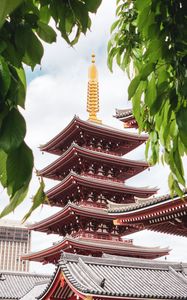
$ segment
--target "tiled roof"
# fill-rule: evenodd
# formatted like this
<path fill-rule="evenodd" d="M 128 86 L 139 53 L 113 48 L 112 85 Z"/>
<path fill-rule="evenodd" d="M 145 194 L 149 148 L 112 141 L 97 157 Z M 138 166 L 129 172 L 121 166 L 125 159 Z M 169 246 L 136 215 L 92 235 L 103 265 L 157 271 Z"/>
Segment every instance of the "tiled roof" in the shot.
<path fill-rule="evenodd" d="M 20 300 L 33 300 L 38 298 L 36 297 L 39 297 L 41 295 L 48 285 L 49 282 L 48 281 L 46 282 L 36 283 L 30 291 L 23 296 Z"/>
<path fill-rule="evenodd" d="M 173 299 L 187 299 L 187 280 L 186 276 L 187 270 L 187 264 L 177 263 L 172 263 L 164 261 L 155 261 L 151 260 L 130 258 L 107 255 L 101 258 L 92 257 L 63 253 L 59 265 L 60 269 L 63 273 L 68 283 L 79 293 L 86 296 L 90 295 L 103 297 L 135 298 Z M 53 280 L 52 280 L 47 289 L 49 290 L 52 284 Z"/>
<path fill-rule="evenodd" d="M 42 282 L 47 279 L 48 281 L 50 278 L 50 276 L 45 275 L 33 274 L 29 273 L 17 272 L 0 271 L 1 275 L 0 286 L 0 299 L 19 299 L 22 297 L 35 286 L 36 283 Z"/>
<path fill-rule="evenodd" d="M 159 257 L 167 255 L 170 250 L 169 248 L 151 247 L 147 247 L 139 246 L 129 243 L 125 241 L 121 241 L 98 239 L 94 238 L 78 237 L 75 238 L 70 236 L 66 236 L 63 240 L 55 243 L 50 247 L 46 249 L 41 250 L 37 252 L 29 253 L 21 257 L 25 260 L 39 261 L 41 262 L 45 260 L 48 261 L 52 261 L 55 257 L 59 260 L 61 252 L 64 251 L 66 252 L 73 251 L 75 248 L 77 252 L 82 254 L 84 250 L 89 250 L 89 252 L 98 254 L 106 253 L 130 256 L 136 256 L 141 257 L 152 258 Z"/>
<path fill-rule="evenodd" d="M 132 116 L 132 109 L 130 108 L 128 109 L 116 109 L 116 113 L 115 117 L 117 118 L 121 118 L 129 116 Z"/>
<path fill-rule="evenodd" d="M 179 196 L 174 196 L 174 198 L 170 198 L 172 197 L 168 194 L 165 195 L 157 197 L 151 197 L 146 199 L 136 198 L 135 199 L 136 203 L 124 204 L 117 204 L 110 202 L 108 202 L 108 210 L 109 214 L 112 213 L 122 213 L 131 211 L 155 205 L 164 203 L 168 201 L 173 201 L 181 198 L 177 197 Z M 183 195 L 186 197 L 187 196 L 187 192 Z"/>

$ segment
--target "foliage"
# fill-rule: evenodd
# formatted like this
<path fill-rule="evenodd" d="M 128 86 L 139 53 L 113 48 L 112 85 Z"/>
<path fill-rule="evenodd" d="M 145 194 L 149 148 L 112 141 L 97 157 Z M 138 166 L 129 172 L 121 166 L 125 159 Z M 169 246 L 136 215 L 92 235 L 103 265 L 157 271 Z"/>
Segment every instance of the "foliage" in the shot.
<path fill-rule="evenodd" d="M 10 203 L 1 213 L 1 217 L 13 211 L 24 199 L 27 193 L 33 170 L 33 155 L 31 150 L 24 141 L 26 130 L 26 123 L 20 111 L 20 108 L 24 109 L 25 105 L 26 87 L 26 82 L 23 64 L 27 64 L 33 70 L 37 64 L 40 64 L 44 51 L 43 46 L 41 41 L 52 43 L 56 41 L 56 32 L 50 25 L 50 21 L 53 20 L 57 29 L 69 45 L 74 45 L 78 40 L 81 33 L 85 34 L 91 25 L 90 14 L 96 12 L 102 0 L 65 0 L 61 1 L 57 0 L 1 0 L 0 11 L 0 163 L 0 182 L 7 191 L 10 198 Z M 33 205 L 25 218 L 27 218 L 36 207 L 45 200 L 43 191 L 44 185 L 42 181 L 39 188 L 39 190 L 33 198 Z"/>
<path fill-rule="evenodd" d="M 185 186 L 184 170 L 182 162 L 182 158 L 187 152 L 187 41 L 187 20 L 186 16 L 187 8 L 187 2 L 184 0 L 177 1 L 171 0 L 164 1 L 160 0 L 118 0 L 116 13 L 117 15 L 117 21 L 113 24 L 111 29 L 112 35 L 108 45 L 108 64 L 111 71 L 114 58 L 120 67 L 127 72 L 131 80 L 128 90 L 129 101 L 132 100 L 133 113 L 138 123 L 140 131 L 144 131 L 149 133 L 149 138 L 146 148 L 146 155 L 149 159 L 149 163 L 153 165 L 160 161 L 169 165 L 171 172 L 169 176 L 169 185 L 172 195 L 175 190 L 181 197 Z"/>

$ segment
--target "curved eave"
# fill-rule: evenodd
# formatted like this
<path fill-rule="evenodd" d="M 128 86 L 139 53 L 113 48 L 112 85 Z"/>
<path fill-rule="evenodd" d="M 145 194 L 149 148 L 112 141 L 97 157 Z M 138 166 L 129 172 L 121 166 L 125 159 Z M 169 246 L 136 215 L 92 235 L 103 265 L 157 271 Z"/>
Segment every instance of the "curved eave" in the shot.
<path fill-rule="evenodd" d="M 132 194 L 136 196 L 147 197 L 152 195 L 156 193 L 158 189 L 156 188 L 146 188 L 148 187 L 141 188 L 137 188 L 125 185 L 125 184 L 117 182 L 106 180 L 101 179 L 89 178 L 84 176 L 80 176 L 72 172 L 65 178 L 65 179 L 46 193 L 48 198 L 57 196 L 58 195 L 71 186 L 79 184 L 86 187 L 99 189 L 116 192 Z"/>
<path fill-rule="evenodd" d="M 71 252 L 72 247 L 74 249 L 89 251 L 91 253 L 97 253 L 101 255 L 104 253 L 116 255 L 121 256 L 125 256 L 147 258 L 153 259 L 155 258 L 164 256 L 169 254 L 170 249 L 166 248 L 158 248 L 160 247 L 148 248 L 139 246 L 131 245 L 130 246 L 122 242 L 91 239 L 90 240 L 86 239 L 81 239 L 65 238 L 64 240 L 48 248 L 34 253 L 30 253 L 22 256 L 21 259 L 24 260 L 43 262 L 43 263 L 51 261 L 51 259 L 55 257 L 56 262 L 59 259 L 62 251 L 67 252 Z"/>
<path fill-rule="evenodd" d="M 109 211 L 109 215 L 116 216 L 115 224 L 136 223 L 143 223 L 148 221 L 149 220 L 169 215 L 183 211 L 187 211 L 187 204 L 186 200 L 179 198 L 175 198 L 177 199 L 169 199 L 165 201 L 142 207 L 138 207 L 133 210 L 130 211 L 112 212 Z"/>
<path fill-rule="evenodd" d="M 66 219 L 70 217 L 72 215 L 76 216 L 78 215 L 84 217 L 89 217 L 93 219 L 100 219 L 104 220 L 109 221 L 114 219 L 114 217 L 108 215 L 106 210 L 102 209 L 86 207 L 77 206 L 71 203 L 69 203 L 61 210 L 55 214 L 41 221 L 36 223 L 29 227 L 29 230 L 36 230 L 44 232 L 48 232 L 48 227 L 56 226 L 54 225 L 59 224 L 63 225 L 66 221 Z"/>
<path fill-rule="evenodd" d="M 85 130 L 86 131 L 91 132 L 95 135 L 97 133 L 103 136 L 104 135 L 105 137 L 131 141 L 138 142 L 136 143 L 140 144 L 144 142 L 148 139 L 148 135 L 141 135 L 133 133 L 129 133 L 122 130 L 119 130 L 115 128 L 99 124 L 93 123 L 95 122 L 84 121 L 75 116 L 65 129 L 63 130 L 57 135 L 47 143 L 44 145 L 40 146 L 41 151 L 45 151 L 53 153 L 53 150 L 58 148 L 62 143 L 66 142 L 68 139 L 71 140 L 71 138 L 75 132 L 80 130 L 81 129 Z"/>
<path fill-rule="evenodd" d="M 138 161 L 122 158 L 118 156 L 108 154 L 100 152 L 93 151 L 85 148 L 83 148 L 73 143 L 69 149 L 56 160 L 48 166 L 38 172 L 39 177 L 40 176 L 48 176 L 54 174 L 64 165 L 68 164 L 68 162 L 72 161 L 76 156 L 81 157 L 82 157 L 105 163 L 112 163 L 119 167 L 120 166 L 126 167 L 131 167 L 135 169 L 135 174 L 144 170 L 149 167 L 148 163 L 144 161 Z"/>

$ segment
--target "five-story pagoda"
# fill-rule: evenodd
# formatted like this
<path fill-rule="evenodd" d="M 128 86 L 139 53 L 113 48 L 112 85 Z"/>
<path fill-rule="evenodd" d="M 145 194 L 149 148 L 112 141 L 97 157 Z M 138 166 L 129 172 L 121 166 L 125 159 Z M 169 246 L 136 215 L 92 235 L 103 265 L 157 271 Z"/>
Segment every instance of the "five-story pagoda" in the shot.
<path fill-rule="evenodd" d="M 107 204 L 111 202 L 121 204 L 125 204 L 134 203 L 136 198 L 146 198 L 156 193 L 156 188 L 137 188 L 126 185 L 125 181 L 149 167 L 146 162 L 126 159 L 123 156 L 143 143 L 147 140 L 147 136 L 131 133 L 104 125 L 97 117 L 97 113 L 99 110 L 99 98 L 98 75 L 97 69 L 95 65 L 95 55 L 92 55 L 92 62 L 88 74 L 89 78 L 88 85 L 87 110 L 89 114 L 89 121 L 84 121 L 75 116 L 66 128 L 41 148 L 41 150 L 54 154 L 59 155 L 59 158 L 42 170 L 37 175 L 61 181 L 47 192 L 48 205 L 63 207 L 58 213 L 31 226 L 30 229 L 47 233 L 54 233 L 64 237 L 62 240 L 51 247 L 38 252 L 25 255 L 23 259 L 38 261 L 45 263 L 57 263 L 60 257 L 62 251 L 86 255 L 100 256 L 104 253 L 124 256 L 128 256 L 146 258 L 154 258 L 169 254 L 167 249 L 141 247 L 133 245 L 132 240 L 123 240 L 123 236 L 140 230 L 134 226 L 117 226 L 113 224 L 114 217 L 108 214 L 107 209 Z"/>

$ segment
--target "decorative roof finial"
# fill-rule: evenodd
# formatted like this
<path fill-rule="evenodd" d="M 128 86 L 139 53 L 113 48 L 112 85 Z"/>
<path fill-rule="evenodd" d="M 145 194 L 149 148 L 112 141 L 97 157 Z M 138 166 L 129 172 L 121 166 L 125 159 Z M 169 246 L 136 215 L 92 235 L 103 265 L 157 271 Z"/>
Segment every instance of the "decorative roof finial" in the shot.
<path fill-rule="evenodd" d="M 91 62 L 92 62 L 91 66 L 89 67 L 88 74 L 88 85 L 87 104 L 87 110 L 89 114 L 89 119 L 87 120 L 94 122 L 102 124 L 101 123 L 103 122 L 97 118 L 97 113 L 99 110 L 99 89 L 98 76 L 98 72 L 95 63 L 95 55 L 96 54 L 92 53 L 92 58 Z"/>

